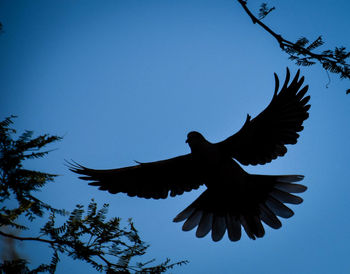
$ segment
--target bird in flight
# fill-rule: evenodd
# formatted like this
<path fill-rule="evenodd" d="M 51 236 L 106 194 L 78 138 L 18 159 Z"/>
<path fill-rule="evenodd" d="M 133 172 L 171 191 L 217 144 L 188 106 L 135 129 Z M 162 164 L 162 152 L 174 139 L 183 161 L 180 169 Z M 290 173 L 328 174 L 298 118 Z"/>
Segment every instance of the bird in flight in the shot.
<path fill-rule="evenodd" d="M 303 193 L 307 188 L 303 185 L 294 183 L 302 180 L 305 176 L 299 175 L 260 175 L 247 173 L 236 161 L 244 165 L 262 165 L 286 154 L 287 150 L 286 145 L 297 143 L 298 133 L 303 130 L 302 122 L 308 118 L 310 96 L 305 96 L 309 86 L 302 87 L 304 77 L 299 78 L 299 70 L 289 85 L 290 73 L 287 67 L 286 79 L 279 92 L 279 78 L 275 75 L 275 89 L 273 97 L 269 105 L 257 116 L 253 119 L 248 115 L 243 127 L 235 134 L 220 142 L 216 143 L 209 142 L 201 133 L 194 131 L 188 133 L 186 142 L 192 151 L 188 154 L 155 162 L 141 163 L 137 162 L 137 165 L 113 169 L 100 170 L 88 168 L 76 163 L 70 164 L 70 170 L 81 175 L 80 179 L 90 181 L 89 185 L 96 186 L 113 194 L 120 193 L 143 198 L 164 199 L 169 195 L 173 197 L 198 188 L 204 184 L 207 188 L 196 200 L 174 218 L 174 222 L 184 222 L 181 230 L 188 231 L 196 227 L 196 236 L 200 238 L 205 236 L 211 231 L 212 241 L 220 241 L 226 232 L 230 241 L 238 241 L 241 237 L 242 226 L 249 238 L 253 239 L 264 237 L 265 231 L 262 222 L 275 229 L 281 228 L 282 224 L 278 217 L 289 218 L 293 216 L 293 211 L 284 204 L 300 204 L 303 199 L 290 193 Z"/>

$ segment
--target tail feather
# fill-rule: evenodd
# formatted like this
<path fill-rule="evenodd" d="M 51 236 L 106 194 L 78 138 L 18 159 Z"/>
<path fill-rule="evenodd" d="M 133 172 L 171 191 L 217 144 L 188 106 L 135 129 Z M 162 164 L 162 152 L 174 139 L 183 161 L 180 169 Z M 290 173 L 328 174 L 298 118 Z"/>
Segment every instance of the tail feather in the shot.
<path fill-rule="evenodd" d="M 212 228 L 213 218 L 213 213 L 209 212 L 204 212 L 204 213 L 201 219 L 196 232 L 196 236 L 199 238 L 201 238 L 207 235 Z"/>
<path fill-rule="evenodd" d="M 260 216 L 259 216 L 263 222 L 272 228 L 277 229 L 278 229 L 283 225 L 273 212 L 269 209 L 267 207 L 265 204 L 261 204 L 259 205 L 260 211 Z"/>
<path fill-rule="evenodd" d="M 264 236 L 265 232 L 265 231 L 262 225 L 259 217 L 254 215 L 241 215 L 241 217 L 240 219 L 243 227 L 248 237 L 254 240 L 256 239 L 256 237 L 260 238 Z"/>
<path fill-rule="evenodd" d="M 289 218 L 293 216 L 294 214 L 295 213 L 281 202 L 280 201 L 275 199 L 270 196 L 270 197 L 267 198 L 265 203 L 268 208 L 276 215 L 285 218 Z"/>
<path fill-rule="evenodd" d="M 264 175 L 249 175 L 246 187 L 237 188 L 237 193 L 229 193 L 223 189 L 220 193 L 216 190 L 208 189 L 199 196 L 194 202 L 181 212 L 174 218 L 174 222 L 178 222 L 185 221 L 182 228 L 185 232 L 197 227 L 196 236 L 200 238 L 205 237 L 211 230 L 211 236 L 214 241 L 220 241 L 223 237 L 227 229 L 228 238 L 232 241 L 238 241 L 241 237 L 242 226 L 249 238 L 254 239 L 263 237 L 266 233 L 262 222 L 274 229 L 280 228 L 282 224 L 278 217 L 289 218 L 293 216 L 294 212 L 283 203 L 298 204 L 302 203 L 303 199 L 290 193 L 299 193 L 304 192 L 307 188 L 302 185 L 293 183 L 303 180 L 304 176 L 298 175 L 284 175 L 280 176 Z"/>
<path fill-rule="evenodd" d="M 188 207 L 176 216 L 173 221 L 176 222 L 180 222 L 190 217 L 195 210 L 195 209 L 196 208 L 188 206 L 190 207 Z"/>
<path fill-rule="evenodd" d="M 224 216 L 214 215 L 212 226 L 212 240 L 216 242 L 221 240 L 225 233 L 226 229 L 226 223 L 225 218 Z"/>
<path fill-rule="evenodd" d="M 275 188 L 286 192 L 293 193 L 301 193 L 307 190 L 307 187 L 303 185 L 298 184 L 286 183 L 280 182 L 275 185 Z"/>
<path fill-rule="evenodd" d="M 183 230 L 185 231 L 189 231 L 191 230 L 198 225 L 201 219 L 202 215 L 203 212 L 200 210 L 195 210 L 191 215 L 185 222 L 183 226 Z"/>
<path fill-rule="evenodd" d="M 231 241 L 236 241 L 240 240 L 241 236 L 241 224 L 238 218 L 227 213 L 226 216 L 225 221 L 226 219 L 227 232 L 228 236 Z"/>
<path fill-rule="evenodd" d="M 277 182 L 286 183 L 291 183 L 300 181 L 304 179 L 304 176 L 302 175 L 280 175 L 276 176 L 271 174 L 270 177 L 275 177 Z M 270 175 L 263 175 L 265 176 L 269 176 Z M 259 174 L 258 176 L 260 176 Z"/>
<path fill-rule="evenodd" d="M 270 193 L 270 197 L 271 196 L 277 200 L 278 200 L 284 203 L 295 204 L 299 204 L 303 202 L 303 200 L 302 198 L 291 194 L 287 192 L 282 191 L 277 189 L 273 189 Z"/>

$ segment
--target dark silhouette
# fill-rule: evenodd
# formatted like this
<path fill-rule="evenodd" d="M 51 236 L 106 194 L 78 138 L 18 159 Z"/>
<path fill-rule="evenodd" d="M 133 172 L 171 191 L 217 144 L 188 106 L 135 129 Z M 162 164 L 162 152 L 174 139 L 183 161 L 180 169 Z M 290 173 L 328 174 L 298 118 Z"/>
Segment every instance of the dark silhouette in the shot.
<path fill-rule="evenodd" d="M 259 10 L 259 19 L 254 15 L 248 7 L 246 0 L 237 0 L 247 14 L 251 19 L 253 23 L 259 26 L 272 36 L 278 43 L 282 51 L 286 52 L 289 56 L 290 60 L 294 61 L 296 65 L 307 67 L 311 66 L 317 63 L 321 64 L 323 68 L 327 73 L 329 81 L 326 86 L 328 87 L 330 80 L 328 72 L 339 74 L 340 79 L 350 79 L 350 63 L 346 62 L 350 59 L 350 52 L 343 46 L 337 47 L 333 50 L 327 49 L 320 52 L 315 51 L 325 43 L 321 34 L 316 39 L 311 42 L 307 38 L 302 36 L 295 42 L 285 39 L 281 34 L 274 31 L 262 21 L 267 15 L 275 9 L 275 7 L 270 8 L 266 3 L 262 3 Z M 346 94 L 350 94 L 350 89 L 347 89 Z"/>
<path fill-rule="evenodd" d="M 174 218 L 174 222 L 180 222 L 186 220 L 182 228 L 185 232 L 197 226 L 196 237 L 204 237 L 211 230 L 212 240 L 217 241 L 221 240 L 226 230 L 231 241 L 238 241 L 241 237 L 241 224 L 251 239 L 262 237 L 265 233 L 261 220 L 274 229 L 281 228 L 281 223 L 277 216 L 288 218 L 295 214 L 283 203 L 301 204 L 302 198 L 289 193 L 300 193 L 306 190 L 305 186 L 293 183 L 303 179 L 303 175 L 260 175 L 248 174 L 231 158 L 234 158 L 244 165 L 252 165 L 268 163 L 287 152 L 286 144 L 295 144 L 299 135 L 296 133 L 303 130 L 302 122 L 309 117 L 308 111 L 311 106 L 307 104 L 311 96 L 305 96 L 309 86 L 301 87 L 305 77 L 299 78 L 299 70 L 289 86 L 290 73 L 287 68 L 286 81 L 278 94 L 279 80 L 275 73 L 276 88 L 272 100 L 266 109 L 253 119 L 248 115 L 245 123 L 240 131 L 220 143 L 210 143 L 199 133 L 194 131 L 189 133 L 186 141 L 191 149 L 192 153 L 165 160 L 148 163 L 139 163 L 135 166 L 106 170 L 100 170 L 90 169 L 78 164 L 71 164 L 70 170 L 84 176 L 80 179 L 91 181 L 90 185 L 98 186 L 100 190 L 106 190 L 114 194 L 122 192 L 132 196 L 147 198 L 167 198 L 169 191 L 171 196 L 179 195 L 205 184 L 207 188 L 200 197 Z"/>
<path fill-rule="evenodd" d="M 46 272 L 54 274 L 63 255 L 88 263 L 99 272 L 112 273 L 163 273 L 175 267 L 188 263 L 188 261 L 171 262 L 169 258 L 158 264 L 149 259 L 145 262 L 137 262 L 138 258 L 147 253 L 149 245 L 141 239 L 131 219 L 128 220 L 128 226 L 122 225 L 120 217 L 107 218 L 108 208 L 107 203 L 100 207 L 92 200 L 86 208 L 82 205 L 77 205 L 73 211 L 69 212 L 63 209 L 57 209 L 33 196 L 48 183 L 52 183 L 57 175 L 23 168 L 23 162 L 45 157 L 52 150 L 45 150 L 47 146 L 62 139 L 60 136 L 46 134 L 33 138 L 33 132 L 28 130 L 17 137 L 16 130 L 12 128 L 13 120 L 16 116 L 10 116 L 0 122 L 0 259 L 0 273 L 39 273 Z M 45 244 L 51 249 L 51 260 L 32 269 L 34 263 L 22 257 L 16 250 L 16 245 L 15 241 Z M 39 235 L 27 236 L 34 231 L 27 221 L 33 222 L 36 218 L 40 218 L 42 222 Z M 36 252 L 35 246 L 31 245 L 32 251 Z M 20 231 L 26 231 L 25 235 L 21 235 Z M 34 229 L 37 233 L 38 225 Z M 55 218 L 61 214 L 61 218 Z"/>

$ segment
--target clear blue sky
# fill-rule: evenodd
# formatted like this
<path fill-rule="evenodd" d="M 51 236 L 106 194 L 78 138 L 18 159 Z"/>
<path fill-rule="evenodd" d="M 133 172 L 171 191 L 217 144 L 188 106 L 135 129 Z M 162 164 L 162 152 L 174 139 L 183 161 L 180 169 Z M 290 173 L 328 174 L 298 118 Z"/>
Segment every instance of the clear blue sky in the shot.
<path fill-rule="evenodd" d="M 279 48 L 273 38 L 252 23 L 235 0 L 210 1 L 206 0 L 92 1 L 75 0 L 45 1 L 0 0 L 0 20 L 4 26 L 4 32 L 0 37 L 1 119 L 12 114 L 18 115 L 16 126 L 18 130 L 32 129 L 38 134 L 47 133 L 65 136 L 63 141 L 55 145 L 56 150 L 45 159 L 28 162 L 27 167 L 61 175 L 56 181 L 43 189 L 39 197 L 56 207 L 71 209 L 78 203 L 87 204 L 93 197 L 99 204 L 110 203 L 110 216 L 132 217 L 143 240 L 151 244 L 146 258 L 189 260 L 190 264 L 175 269 L 172 273 L 232 273 L 243 274 L 258 273 L 269 274 L 350 273 L 349 251 L 350 239 L 349 125 L 350 95 L 344 95 L 350 81 L 340 81 L 336 75 L 330 75 L 331 81 L 327 89 L 328 76 L 318 65 L 301 70 L 310 86 L 311 106 L 310 115 L 297 145 L 289 146 L 287 155 L 266 166 L 246 167 L 249 172 L 267 174 L 304 174 L 308 191 L 302 195 L 305 203 L 292 207 L 296 216 L 283 222 L 283 227 L 278 230 L 267 229 L 265 238 L 252 241 L 245 234 L 240 242 L 232 243 L 226 238 L 214 244 L 209 237 L 197 239 L 193 232 L 181 232 L 181 224 L 172 223 L 173 217 L 195 199 L 204 188 L 178 197 L 160 201 L 146 200 L 101 192 L 76 178 L 64 165 L 64 159 L 73 159 L 92 168 L 115 168 L 133 164 L 133 160 L 152 161 L 188 153 L 189 149 L 185 143 L 186 135 L 190 130 L 199 130 L 212 142 L 225 138 L 241 128 L 247 113 L 254 116 L 264 109 L 272 97 L 274 86 L 273 72 L 277 72 L 282 80 L 288 65 L 293 73 L 298 69 Z M 321 33 L 327 43 L 322 49 L 342 45 L 350 47 L 349 24 L 350 3 L 346 0 L 311 1 L 269 1 L 278 8 L 265 19 L 266 23 L 292 41 L 304 36 L 315 40 Z M 35 252 L 23 244 L 21 250 L 26 258 L 32 260 L 33 267 L 48 259 L 46 246 L 37 243 Z M 56 273 L 94 273 L 93 269 L 86 265 L 64 258 Z M 261 1 L 251 1 L 248 5 L 256 12 Z"/>

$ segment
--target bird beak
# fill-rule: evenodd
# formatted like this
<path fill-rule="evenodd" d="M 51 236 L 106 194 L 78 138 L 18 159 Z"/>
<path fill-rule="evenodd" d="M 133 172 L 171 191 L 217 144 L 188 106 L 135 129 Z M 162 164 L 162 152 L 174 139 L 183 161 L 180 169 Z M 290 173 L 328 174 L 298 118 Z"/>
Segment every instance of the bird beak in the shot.
<path fill-rule="evenodd" d="M 188 143 L 188 139 L 186 139 L 185 143 Z"/>

